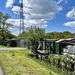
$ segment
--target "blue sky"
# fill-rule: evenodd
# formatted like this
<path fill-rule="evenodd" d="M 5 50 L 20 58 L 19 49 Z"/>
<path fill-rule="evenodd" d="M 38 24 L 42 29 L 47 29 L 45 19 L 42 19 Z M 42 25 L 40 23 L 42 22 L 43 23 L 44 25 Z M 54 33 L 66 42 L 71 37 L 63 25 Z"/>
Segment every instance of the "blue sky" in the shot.
<path fill-rule="evenodd" d="M 24 23 L 25 21 L 25 27 L 35 26 L 35 25 L 41 28 L 45 28 L 47 34 L 47 32 L 52 32 L 56 31 L 58 32 L 69 31 L 73 33 L 75 33 L 75 0 L 24 0 L 24 5 L 30 7 L 32 7 L 32 9 L 30 9 L 24 8 L 24 11 L 32 14 L 30 15 L 24 14 L 25 18 Z M 10 14 L 11 18 L 7 20 L 8 23 L 12 23 L 13 24 L 13 28 L 9 28 L 13 34 L 18 35 L 19 33 L 19 20 L 20 14 L 18 13 L 19 14 L 15 13 L 12 13 L 12 11 L 20 11 L 20 8 L 18 7 L 14 7 L 11 5 L 12 3 L 19 4 L 20 2 L 20 0 L 0 0 L 0 10 L 1 12 Z"/>

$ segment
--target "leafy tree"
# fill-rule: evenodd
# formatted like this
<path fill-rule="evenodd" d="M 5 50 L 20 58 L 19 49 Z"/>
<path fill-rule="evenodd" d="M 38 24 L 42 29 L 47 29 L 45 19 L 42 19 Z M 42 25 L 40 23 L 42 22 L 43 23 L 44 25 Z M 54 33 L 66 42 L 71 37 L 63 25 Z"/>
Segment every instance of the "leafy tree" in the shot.
<path fill-rule="evenodd" d="M 7 19 L 10 18 L 10 15 L 6 13 L 7 14 L 3 14 L 1 11 L 0 14 L 0 44 L 3 44 L 6 39 L 11 39 L 17 37 L 10 33 L 11 32 L 7 29 L 11 26 L 13 25 L 11 24 L 6 22 Z"/>
<path fill-rule="evenodd" d="M 7 19 L 10 18 L 10 15 L 6 13 L 7 14 L 3 14 L 1 11 L 0 14 L 0 26 L 2 30 L 0 31 L 3 33 L 9 30 L 7 29 L 11 26 L 13 25 L 11 24 L 6 22 Z"/>
<path fill-rule="evenodd" d="M 65 39 L 69 38 L 73 38 L 72 33 L 69 32 L 69 31 L 65 31 L 64 30 L 63 35 Z"/>
<path fill-rule="evenodd" d="M 31 45 L 35 44 L 41 39 L 39 38 L 44 38 L 45 30 L 46 29 L 42 29 L 38 27 L 29 27 L 31 28 L 27 28 L 25 32 L 21 34 L 22 35 L 18 38 L 25 39 L 29 40 Z"/>
<path fill-rule="evenodd" d="M 75 38 L 75 33 L 70 33 L 69 31 L 65 31 L 63 32 L 56 32 L 46 33 L 45 35 L 45 39 L 64 39 L 71 38 Z"/>
<path fill-rule="evenodd" d="M 3 38 L 4 37 L 0 36 L 0 46 L 3 42 Z"/>

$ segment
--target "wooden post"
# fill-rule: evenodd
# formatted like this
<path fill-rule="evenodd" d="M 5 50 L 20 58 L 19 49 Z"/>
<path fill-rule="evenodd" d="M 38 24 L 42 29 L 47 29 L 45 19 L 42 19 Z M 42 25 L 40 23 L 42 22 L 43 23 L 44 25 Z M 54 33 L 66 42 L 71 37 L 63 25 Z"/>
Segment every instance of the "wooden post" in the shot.
<path fill-rule="evenodd" d="M 60 59 L 58 59 L 58 69 L 60 66 Z"/>

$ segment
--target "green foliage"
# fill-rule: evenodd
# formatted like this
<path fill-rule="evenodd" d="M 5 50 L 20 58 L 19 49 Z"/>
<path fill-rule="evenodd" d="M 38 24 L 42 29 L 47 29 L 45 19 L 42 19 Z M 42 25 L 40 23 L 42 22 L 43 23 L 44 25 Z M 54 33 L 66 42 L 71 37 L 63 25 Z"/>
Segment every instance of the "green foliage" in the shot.
<path fill-rule="evenodd" d="M 64 39 L 71 38 L 75 38 L 75 33 L 70 33 L 69 31 L 66 31 L 62 32 L 55 32 L 47 33 L 43 36 L 45 36 L 45 39 Z"/>
<path fill-rule="evenodd" d="M 7 19 L 10 18 L 10 15 L 6 13 L 7 14 L 3 14 L 1 11 L 0 14 L 0 24 L 1 32 L 3 33 L 9 30 L 7 29 L 11 26 L 13 25 L 11 24 L 6 22 Z"/>
<path fill-rule="evenodd" d="M 6 39 L 12 39 L 17 37 L 9 32 L 4 32 L 6 33 L 0 33 L 0 45 L 4 44 L 4 43 Z"/>
<path fill-rule="evenodd" d="M 56 73 L 60 75 L 74 75 L 75 73 L 73 72 L 68 71 L 68 73 L 66 69 L 62 69 L 55 67 L 57 66 L 52 65 L 52 61 L 51 63 L 46 63 L 48 62 L 43 61 L 33 58 L 33 60 L 34 60 L 38 63 L 39 63 L 45 67 L 46 67 Z M 50 60 L 51 58 L 52 60 L 56 58 L 52 57 L 54 56 L 50 56 Z M 60 56 L 59 59 L 57 56 L 56 60 L 59 60 Z M 55 63 L 56 63 L 56 62 L 55 61 Z"/>
<path fill-rule="evenodd" d="M 61 57 L 53 57 L 53 59 L 60 60 L 61 60 Z"/>
<path fill-rule="evenodd" d="M 20 39 L 25 39 L 29 40 L 31 45 L 36 44 L 36 42 L 37 42 L 41 39 L 39 38 L 48 39 L 64 39 L 71 38 L 75 38 L 75 33 L 71 33 L 67 31 L 61 32 L 57 32 L 45 33 L 45 29 L 43 29 L 36 27 L 29 27 L 31 28 L 27 28 L 26 31 L 21 34 L 22 35 L 17 38 Z"/>
<path fill-rule="evenodd" d="M 45 63 L 34 58 L 32 58 L 28 55 L 32 54 L 30 50 L 26 49 L 24 50 L 16 50 L 4 51 L 0 51 L 0 61 L 3 71 L 5 75 L 60 75 L 58 72 L 58 74 L 55 72 L 51 70 L 53 69 L 48 68 L 46 63 Z"/>
<path fill-rule="evenodd" d="M 0 46 L 3 42 L 3 39 L 2 41 L 3 37 L 1 35 L 0 38 Z"/>
<path fill-rule="evenodd" d="M 7 14 L 3 14 L 1 11 L 0 14 L 0 44 L 4 44 L 4 42 L 6 39 L 10 39 L 15 38 L 17 37 L 10 33 L 11 32 L 7 29 L 11 26 L 13 25 L 11 24 L 6 22 L 7 19 L 10 18 L 10 15 L 6 13 Z"/>
<path fill-rule="evenodd" d="M 63 55 L 65 56 L 59 55 L 57 56 L 49 56 L 49 58 L 53 60 L 53 59 L 58 60 L 59 60 L 64 63 L 64 62 L 68 64 L 69 66 L 71 63 L 75 58 L 71 57 L 73 56 L 67 55 Z"/>
<path fill-rule="evenodd" d="M 17 37 L 9 32 L 5 32 L 7 33 L 3 34 L 7 37 L 4 39 L 12 39 Z"/>
<path fill-rule="evenodd" d="M 31 28 L 27 28 L 26 31 L 27 32 L 22 33 L 20 37 L 19 38 L 25 39 L 29 40 L 31 45 L 35 44 L 41 39 L 39 38 L 44 38 L 45 30 L 46 29 L 42 29 L 37 27 L 29 27 Z"/>

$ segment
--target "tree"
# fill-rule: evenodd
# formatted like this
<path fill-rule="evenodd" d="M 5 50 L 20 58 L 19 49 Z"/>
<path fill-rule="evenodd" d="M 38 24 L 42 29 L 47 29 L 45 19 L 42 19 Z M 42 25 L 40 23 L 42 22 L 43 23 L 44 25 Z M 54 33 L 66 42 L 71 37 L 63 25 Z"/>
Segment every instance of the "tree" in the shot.
<path fill-rule="evenodd" d="M 7 29 L 11 26 L 13 25 L 11 24 L 6 22 L 7 19 L 10 18 L 10 15 L 6 13 L 7 14 L 3 14 L 1 11 L 0 14 L 0 26 L 2 30 L 0 31 L 3 33 L 9 30 Z"/>
<path fill-rule="evenodd" d="M 44 38 L 45 30 L 46 29 L 42 29 L 38 27 L 29 27 L 31 28 L 27 28 L 26 31 L 21 34 L 20 38 L 29 40 L 31 45 L 35 44 L 41 39 L 39 38 Z"/>
<path fill-rule="evenodd" d="M 15 38 L 17 37 L 12 34 L 11 33 L 8 29 L 11 25 L 12 27 L 12 24 L 6 22 L 6 20 L 10 18 L 10 15 L 6 13 L 7 14 L 3 14 L 1 11 L 0 14 L 0 44 L 4 44 L 4 42 L 6 39 L 10 39 Z"/>
<path fill-rule="evenodd" d="M 75 33 L 70 33 L 69 31 L 65 31 L 63 32 L 56 32 L 46 33 L 45 35 L 45 39 L 64 39 L 71 38 L 75 38 Z"/>
<path fill-rule="evenodd" d="M 4 37 L 0 36 L 0 46 L 3 42 L 3 38 Z"/>
<path fill-rule="evenodd" d="M 65 31 L 64 30 L 63 35 L 65 39 L 69 38 L 73 38 L 72 32 L 71 34 L 69 31 Z"/>

